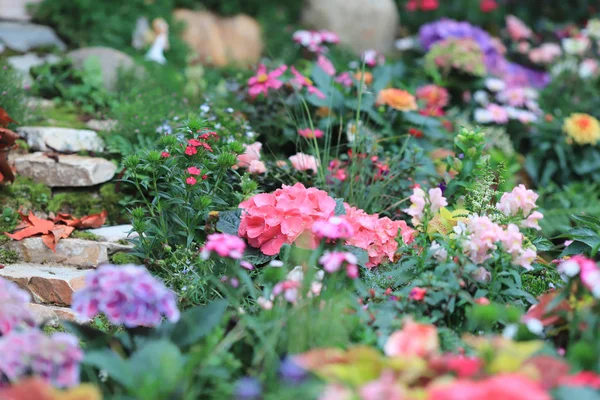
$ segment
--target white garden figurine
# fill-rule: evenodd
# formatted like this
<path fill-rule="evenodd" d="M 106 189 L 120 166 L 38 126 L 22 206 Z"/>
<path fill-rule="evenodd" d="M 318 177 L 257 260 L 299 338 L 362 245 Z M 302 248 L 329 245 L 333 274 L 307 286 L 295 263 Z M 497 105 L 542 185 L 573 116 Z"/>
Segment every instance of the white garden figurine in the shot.
<path fill-rule="evenodd" d="M 165 64 L 167 60 L 164 56 L 163 52 L 169 48 L 168 37 L 168 31 L 169 27 L 165 20 L 161 18 L 156 18 L 152 24 L 155 36 L 154 42 L 145 57 L 148 60 L 160 63 L 161 64 Z"/>

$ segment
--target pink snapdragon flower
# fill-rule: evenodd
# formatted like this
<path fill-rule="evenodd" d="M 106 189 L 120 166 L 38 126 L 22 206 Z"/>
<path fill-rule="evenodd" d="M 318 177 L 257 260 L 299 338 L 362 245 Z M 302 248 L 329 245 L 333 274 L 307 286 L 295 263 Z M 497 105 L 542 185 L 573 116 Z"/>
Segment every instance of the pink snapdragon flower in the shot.
<path fill-rule="evenodd" d="M 467 224 L 467 230 L 470 234 L 469 239 L 465 244 L 464 249 L 474 263 L 478 264 L 482 263 L 490 257 L 489 253 L 492 251 L 497 249 L 496 243 L 500 241 L 504 233 L 501 227 L 493 222 L 486 216 L 473 216 Z"/>
<path fill-rule="evenodd" d="M 252 161 L 259 161 L 261 157 L 260 152 L 262 145 L 260 142 L 255 142 L 249 145 L 244 143 L 246 151 L 242 154 L 238 155 L 237 159 L 238 161 L 236 167 L 248 168 Z"/>
<path fill-rule="evenodd" d="M 333 216 L 326 220 L 316 221 L 313 225 L 312 231 L 317 237 L 335 240 L 338 239 L 347 239 L 353 236 L 354 232 L 354 229 L 348 220 L 343 216 Z"/>
<path fill-rule="evenodd" d="M 531 38 L 533 33 L 529 27 L 522 21 L 518 18 L 512 15 L 508 15 L 506 18 L 506 27 L 510 37 L 513 41 L 518 41 Z"/>
<path fill-rule="evenodd" d="M 241 259 L 243 255 L 246 246 L 244 241 L 237 236 L 224 233 L 216 233 L 214 234 L 208 235 L 206 244 L 205 244 L 200 253 L 201 257 L 205 260 L 209 258 L 212 251 L 221 257 L 225 257 L 233 259 Z"/>
<path fill-rule="evenodd" d="M 283 65 L 268 73 L 265 64 L 259 64 L 256 75 L 252 77 L 248 80 L 248 93 L 251 98 L 255 98 L 262 93 L 267 97 L 269 89 L 277 90 L 284 84 L 279 79 L 287 69 L 287 65 Z"/>
<path fill-rule="evenodd" d="M 324 270 L 329 273 L 334 273 L 341 269 L 345 263 L 346 271 L 347 275 L 352 279 L 356 279 L 358 275 L 357 259 L 355 255 L 351 253 L 347 252 L 333 251 L 334 252 L 327 251 L 320 257 L 319 262 L 323 267 Z"/>
<path fill-rule="evenodd" d="M 13 282 L 0 277 L 0 337 L 7 334 L 17 327 L 22 326 L 35 326 L 35 321 L 34 316 L 28 305 L 32 300 L 29 293 L 19 288 L 19 286 Z"/>
<path fill-rule="evenodd" d="M 321 54 L 320 53 L 317 59 L 317 65 L 326 73 L 331 76 L 333 76 L 336 74 L 336 70 L 334 66 L 330 60 L 325 56 Z"/>
<path fill-rule="evenodd" d="M 147 327 L 153 327 L 159 325 L 163 319 L 163 315 L 171 322 L 179 321 L 180 313 L 177 307 L 177 299 L 175 293 L 165 287 L 163 283 L 155 278 L 143 266 L 127 265 L 118 266 L 105 264 L 88 273 L 85 278 L 85 287 L 73 294 L 72 308 L 81 319 L 89 320 L 102 312 L 112 324 L 125 326 L 130 328 L 142 326 Z"/>
<path fill-rule="evenodd" d="M 381 218 L 376 214 L 369 215 L 363 210 L 350 206 L 346 203 L 344 203 L 346 211 L 345 217 L 354 229 L 354 235 L 346 241 L 346 244 L 358 247 L 366 250 L 369 256 L 369 262 L 364 265 L 368 268 L 372 268 L 382 263 L 385 258 L 392 261 L 398 248 L 398 244 L 395 240 L 399 232 L 404 243 L 409 244 L 413 241 L 417 233 L 416 231 L 408 226 L 405 221 L 394 221 L 386 217 Z"/>
<path fill-rule="evenodd" d="M 31 375 L 40 378 L 56 387 L 66 388 L 78 385 L 80 380 L 79 365 L 84 355 L 79 345 L 78 339 L 72 334 L 60 332 L 49 335 L 37 329 L 30 329 L 23 332 L 14 331 L 0 338 L 0 376 L 4 376 L 12 383 Z"/>
<path fill-rule="evenodd" d="M 324 136 L 324 132 L 322 130 L 318 129 L 305 128 L 303 129 L 298 129 L 297 131 L 299 135 L 308 139 L 316 138 L 320 138 Z"/>
<path fill-rule="evenodd" d="M 433 188 L 428 190 L 428 197 L 426 194 L 421 188 L 415 187 L 412 194 L 409 198 L 411 202 L 411 206 L 403 211 L 413 217 L 411 221 L 415 227 L 420 225 L 425 214 L 425 208 L 427 204 L 432 213 L 437 213 L 440 208 L 447 206 L 447 199 L 444 197 L 440 188 Z"/>
<path fill-rule="evenodd" d="M 296 243 L 299 247 L 316 248 L 320 240 L 312 234 L 312 228 L 314 223 L 319 220 L 328 219 L 333 216 L 336 203 L 326 192 L 315 188 L 306 188 L 303 184 L 298 183 L 293 186 L 284 185 L 273 193 L 265 193 L 256 195 L 241 203 L 239 207 L 243 209 L 239 230 L 239 235 L 247 240 L 250 245 L 260 249 L 264 254 L 271 255 L 277 254 L 284 243 Z"/>
<path fill-rule="evenodd" d="M 294 78 L 290 81 L 295 88 L 299 90 L 306 87 L 309 94 L 313 94 L 322 99 L 325 99 L 326 97 L 320 90 L 316 88 L 311 80 L 302 74 L 292 65 L 291 71 L 294 76 Z"/>
<path fill-rule="evenodd" d="M 528 189 L 522 184 L 520 184 L 511 191 L 503 194 L 499 203 L 497 203 L 496 208 L 502 212 L 505 216 L 516 216 L 522 213 L 523 217 L 528 217 L 536 207 L 536 202 L 539 196 L 533 191 Z"/>
<path fill-rule="evenodd" d="M 293 168 L 299 171 L 307 171 L 312 170 L 314 174 L 317 172 L 319 163 L 314 156 L 301 153 L 297 153 L 297 154 L 288 158 L 292 164 Z"/>

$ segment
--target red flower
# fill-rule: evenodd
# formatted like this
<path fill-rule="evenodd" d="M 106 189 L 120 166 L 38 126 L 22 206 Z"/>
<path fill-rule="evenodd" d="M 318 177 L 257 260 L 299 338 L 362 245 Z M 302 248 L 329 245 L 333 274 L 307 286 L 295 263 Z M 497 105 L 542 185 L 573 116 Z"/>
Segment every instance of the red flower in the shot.
<path fill-rule="evenodd" d="M 201 171 L 201 170 L 196 167 L 192 166 L 187 169 L 187 172 L 191 175 L 196 175 L 196 176 L 200 175 Z"/>
<path fill-rule="evenodd" d="M 417 0 L 409 0 L 406 4 L 406 8 L 407 10 L 412 12 L 417 10 L 418 6 Z"/>
<path fill-rule="evenodd" d="M 588 387 L 592 388 L 596 390 L 600 390 L 600 376 L 594 372 L 590 371 L 581 371 L 574 375 L 564 377 L 560 379 L 560 385 L 569 386 L 581 386 Z"/>
<path fill-rule="evenodd" d="M 200 145 L 208 151 L 211 152 L 213 152 L 213 150 L 211 146 L 204 142 L 200 142 Z"/>
<path fill-rule="evenodd" d="M 490 303 L 489 299 L 488 299 L 485 297 L 481 297 L 474 300 L 476 304 L 483 305 L 489 305 Z"/>
<path fill-rule="evenodd" d="M 201 142 L 198 140 L 193 138 L 188 140 L 188 144 L 195 147 L 201 146 L 202 142 Z"/>
<path fill-rule="evenodd" d="M 205 180 L 207 179 L 207 175 L 206 174 L 202 176 L 202 179 Z"/>
<path fill-rule="evenodd" d="M 441 121 L 444 127 L 448 132 L 452 132 L 454 129 L 452 122 L 449 120 L 445 119 Z"/>
<path fill-rule="evenodd" d="M 409 128 L 408 133 L 412 136 L 416 138 L 420 138 L 423 137 L 423 132 L 420 130 L 416 128 Z"/>
<path fill-rule="evenodd" d="M 169 153 L 165 151 L 164 150 L 161 154 L 162 159 L 163 158 L 166 158 L 170 156 L 170 153 Z"/>
<path fill-rule="evenodd" d="M 208 140 L 212 138 L 218 139 L 219 137 L 217 133 L 213 131 L 210 131 L 205 133 L 199 136 L 199 139 L 206 140 Z"/>
<path fill-rule="evenodd" d="M 421 5 L 421 10 L 426 11 L 431 11 L 435 10 L 439 7 L 439 3 L 438 0 L 422 0 Z"/>
<path fill-rule="evenodd" d="M 409 295 L 410 298 L 416 301 L 420 301 L 424 300 L 427 290 L 428 289 L 418 287 L 414 287 L 411 291 Z"/>
<path fill-rule="evenodd" d="M 498 5 L 495 0 L 482 0 L 480 3 L 480 7 L 481 11 L 485 13 L 495 11 L 498 7 Z"/>
<path fill-rule="evenodd" d="M 186 179 L 186 183 L 189 185 L 193 185 L 197 183 L 197 182 L 196 178 L 195 178 L 191 176 Z"/>
<path fill-rule="evenodd" d="M 197 154 L 197 149 L 195 147 L 191 146 L 187 146 L 185 152 L 186 155 L 193 155 Z"/>

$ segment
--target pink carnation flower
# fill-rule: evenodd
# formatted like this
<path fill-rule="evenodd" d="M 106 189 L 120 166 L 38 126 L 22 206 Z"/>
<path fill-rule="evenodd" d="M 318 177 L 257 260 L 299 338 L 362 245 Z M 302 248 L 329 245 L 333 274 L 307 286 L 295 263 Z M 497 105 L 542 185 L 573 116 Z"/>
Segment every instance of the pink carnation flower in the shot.
<path fill-rule="evenodd" d="M 260 151 L 263 145 L 259 142 L 255 142 L 249 145 L 244 143 L 246 149 L 243 154 L 238 155 L 237 160 L 238 160 L 237 167 L 248 168 L 252 161 L 257 161 L 261 159 Z"/>
<path fill-rule="evenodd" d="M 312 170 L 315 174 L 318 168 L 318 163 L 314 156 L 309 155 L 302 153 L 297 153 L 296 155 L 288 157 L 292 164 L 293 168 L 299 171 L 305 171 Z"/>
<path fill-rule="evenodd" d="M 248 92 L 251 98 L 256 98 L 261 92 L 267 97 L 269 89 L 279 89 L 284 83 L 277 79 L 287 70 L 287 66 L 283 65 L 276 69 L 268 73 L 265 64 L 260 64 L 255 75 L 248 80 Z"/>
<path fill-rule="evenodd" d="M 329 273 L 332 273 L 336 272 L 342 268 L 342 265 L 346 264 L 346 269 L 348 277 L 354 279 L 358 277 L 358 273 L 357 260 L 356 256 L 351 253 L 347 252 L 343 252 L 335 251 L 334 252 L 326 251 L 323 255 L 319 260 L 320 264 L 322 265 L 324 270 Z"/>
<path fill-rule="evenodd" d="M 347 239 L 353 236 L 354 230 L 352 226 L 344 216 L 334 216 L 326 220 L 316 221 L 313 225 L 312 231 L 318 238 L 337 239 Z"/>
<path fill-rule="evenodd" d="M 241 203 L 239 207 L 243 209 L 239 231 L 239 235 L 247 240 L 250 245 L 260 249 L 266 255 L 276 255 L 284 243 L 296 243 L 299 247 L 314 248 L 318 247 L 319 239 L 312 234 L 312 228 L 315 221 L 326 219 L 334 215 L 335 201 L 324 191 L 314 188 L 306 188 L 303 184 L 298 183 L 293 186 L 284 185 L 273 193 L 265 193 L 256 195 Z"/>
<path fill-rule="evenodd" d="M 346 214 L 345 217 L 354 229 L 354 235 L 346 241 L 346 244 L 358 247 L 366 250 L 369 256 L 369 261 L 365 266 L 370 268 L 378 265 L 383 262 L 385 257 L 392 261 L 398 247 L 396 240 L 399 231 L 405 244 L 411 243 L 416 235 L 416 231 L 408 226 L 405 221 L 393 221 L 387 217 L 381 218 L 376 214 L 370 215 L 363 210 L 352 207 L 345 203 Z"/>
<path fill-rule="evenodd" d="M 213 252 L 217 253 L 219 257 L 226 257 L 234 259 L 241 259 L 246 246 L 243 240 L 238 237 L 237 236 L 223 233 L 216 233 L 208 236 L 207 241 L 200 253 L 202 258 L 206 260 L 209 258 L 211 253 Z"/>
<path fill-rule="evenodd" d="M 320 138 L 324 136 L 324 132 L 323 131 L 318 129 L 305 128 L 303 129 L 298 129 L 298 134 L 303 137 L 310 139 L 315 138 Z"/>
<path fill-rule="evenodd" d="M 35 326 L 33 314 L 27 305 L 31 302 L 31 295 L 27 292 L 21 289 L 13 282 L 0 277 L 0 336 L 5 335 L 12 331 L 14 328 L 22 325 L 27 326 Z"/>

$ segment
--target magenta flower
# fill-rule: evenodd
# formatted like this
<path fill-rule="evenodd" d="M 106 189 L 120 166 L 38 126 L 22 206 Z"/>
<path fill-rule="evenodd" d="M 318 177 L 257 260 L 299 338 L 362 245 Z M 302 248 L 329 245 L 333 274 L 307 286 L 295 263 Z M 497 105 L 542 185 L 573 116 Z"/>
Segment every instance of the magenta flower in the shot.
<path fill-rule="evenodd" d="M 226 257 L 234 259 L 241 259 L 246 246 L 244 241 L 237 236 L 223 233 L 216 233 L 208 236 L 208 239 L 205 245 L 201 250 L 201 258 L 208 259 L 213 251 L 221 257 Z"/>
<path fill-rule="evenodd" d="M 303 75 L 292 65 L 291 71 L 294 77 L 291 81 L 292 85 L 294 85 L 297 89 L 301 89 L 304 87 L 306 87 L 309 94 L 314 94 L 318 97 L 323 99 L 327 97 L 318 89 L 314 85 L 311 80 Z"/>
<path fill-rule="evenodd" d="M 354 231 L 353 227 L 344 216 L 334 216 L 326 220 L 316 221 L 313 225 L 312 231 L 318 238 L 337 239 L 348 239 L 354 235 Z"/>
<path fill-rule="evenodd" d="M 144 267 L 132 265 L 117 266 L 113 265 L 103 265 L 87 275 L 85 282 L 86 286 L 81 290 L 74 293 L 72 308 L 82 319 L 91 319 L 102 312 L 112 324 L 125 326 L 130 328 L 139 326 L 152 327 L 159 325 L 162 321 L 164 315 L 169 321 L 174 322 L 179 321 L 180 313 L 177 307 L 177 296 L 161 282 L 152 276 Z"/>
<path fill-rule="evenodd" d="M 0 338 L 0 376 L 4 376 L 13 383 L 27 376 L 33 376 L 41 378 L 56 387 L 64 388 L 79 385 L 79 363 L 83 358 L 83 353 L 79 346 L 78 338 L 70 334 L 59 332 L 50 336 L 37 329 L 31 329 L 23 332 L 13 332 Z"/>
<path fill-rule="evenodd" d="M 358 277 L 357 259 L 355 255 L 351 253 L 347 252 L 342 252 L 336 251 L 332 252 L 326 251 L 319 261 L 325 271 L 331 273 L 337 272 L 345 264 L 348 277 L 354 279 Z"/>
<path fill-rule="evenodd" d="M 303 137 L 310 139 L 315 138 L 320 138 L 324 136 L 324 132 L 323 131 L 318 129 L 305 128 L 303 129 L 298 129 L 298 134 Z"/>
<path fill-rule="evenodd" d="M 346 87 L 350 87 L 353 85 L 353 81 L 352 77 L 350 73 L 346 71 L 339 74 L 335 79 L 336 82 Z"/>
<path fill-rule="evenodd" d="M 335 68 L 331 61 L 325 56 L 321 54 L 320 54 L 317 59 L 317 65 L 326 73 L 331 76 L 335 76 L 336 72 Z"/>
<path fill-rule="evenodd" d="M 269 89 L 279 89 L 284 83 L 277 79 L 287 70 L 287 66 L 283 65 L 276 69 L 268 73 L 265 65 L 260 63 L 256 75 L 252 77 L 248 80 L 248 85 L 249 87 L 248 92 L 251 98 L 256 98 L 261 93 L 267 96 Z"/>
<path fill-rule="evenodd" d="M 12 331 L 16 327 L 22 325 L 34 326 L 35 324 L 33 315 L 31 311 L 28 307 L 28 303 L 32 301 L 29 293 L 21 289 L 14 283 L 6 279 L 0 278 L 0 336 L 5 335 Z"/>

